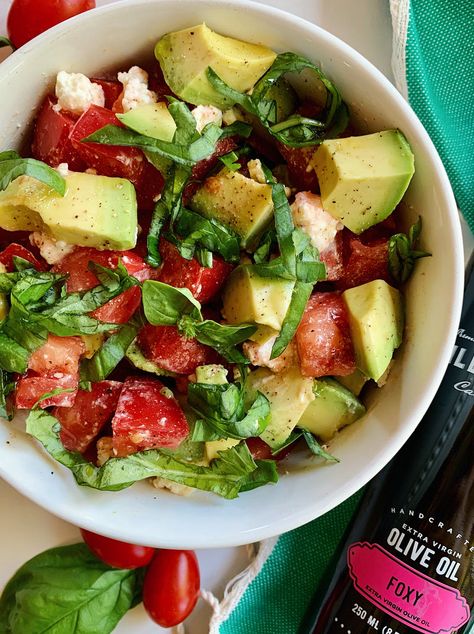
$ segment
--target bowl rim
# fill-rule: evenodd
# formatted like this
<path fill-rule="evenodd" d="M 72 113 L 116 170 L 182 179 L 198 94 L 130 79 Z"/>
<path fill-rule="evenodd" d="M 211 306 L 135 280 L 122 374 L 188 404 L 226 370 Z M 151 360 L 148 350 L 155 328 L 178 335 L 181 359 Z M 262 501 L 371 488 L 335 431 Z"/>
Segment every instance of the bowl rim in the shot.
<path fill-rule="evenodd" d="M 187 535 L 186 548 L 212 548 L 236 546 L 258 541 L 297 528 L 336 507 L 360 489 L 386 465 L 411 435 L 425 413 L 437 390 L 449 362 L 461 311 L 464 278 L 463 245 L 457 207 L 449 180 L 441 160 L 427 132 L 412 109 L 395 87 L 373 64 L 341 39 L 315 24 L 281 9 L 250 0 L 185 0 L 181 4 L 207 5 L 244 10 L 262 18 L 271 14 L 304 30 L 311 37 L 315 37 L 336 47 L 339 53 L 353 60 L 367 73 L 371 74 L 387 95 L 388 99 L 395 100 L 403 115 L 418 132 L 423 147 L 429 155 L 445 197 L 443 202 L 456 250 L 453 259 L 455 278 L 453 282 L 449 327 L 436 368 L 434 368 L 417 408 L 411 413 L 410 425 L 405 424 L 391 441 L 388 448 L 369 461 L 365 470 L 352 475 L 347 485 L 339 489 L 331 500 L 315 509 L 311 502 L 276 523 L 262 525 L 250 530 L 241 530 L 232 534 L 214 535 L 211 545 L 205 535 Z M 100 520 L 89 515 L 85 518 L 80 507 L 76 508 L 66 499 L 61 499 L 59 503 L 49 497 L 46 490 L 32 490 L 22 482 L 20 470 L 15 474 L 8 473 L 0 461 L 0 476 L 21 493 L 53 514 L 69 522 L 108 536 L 126 541 L 135 541 L 140 527 L 124 527 L 118 522 L 112 522 L 104 529 Z M 9 74 L 23 57 L 31 55 L 35 48 L 73 30 L 76 24 L 82 22 L 93 22 L 96 16 L 121 11 L 126 4 L 128 10 L 138 10 L 144 6 L 165 4 L 169 5 L 176 4 L 174 0 L 120 0 L 74 17 L 41 34 L 16 51 L 0 65 L 0 78 Z M 170 548 L 183 547 L 182 540 L 172 535 L 158 535 L 154 542 L 152 536 L 146 539 L 142 537 L 139 543 Z"/>

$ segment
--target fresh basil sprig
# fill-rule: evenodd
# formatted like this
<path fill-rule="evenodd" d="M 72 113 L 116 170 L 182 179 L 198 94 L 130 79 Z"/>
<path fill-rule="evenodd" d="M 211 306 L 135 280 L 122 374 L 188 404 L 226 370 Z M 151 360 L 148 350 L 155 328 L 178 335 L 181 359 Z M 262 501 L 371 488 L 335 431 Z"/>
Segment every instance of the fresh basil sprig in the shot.
<path fill-rule="evenodd" d="M 251 404 L 247 402 L 245 384 L 234 384 L 230 383 L 222 384 L 190 383 L 188 387 L 188 404 L 198 417 L 194 426 L 192 439 L 196 441 L 201 440 L 216 440 L 222 438 L 244 439 L 258 436 L 263 432 L 270 422 L 270 404 L 267 398 L 259 391 Z"/>
<path fill-rule="evenodd" d="M 26 421 L 26 432 L 40 442 L 53 458 L 71 470 L 78 484 L 101 490 L 116 491 L 126 488 L 138 481 L 152 477 L 158 477 L 191 487 L 215 493 L 229 499 L 237 497 L 240 491 L 257 483 L 259 486 L 269 482 L 276 482 L 278 478 L 275 467 L 269 468 L 266 464 L 261 467 L 260 461 L 254 461 L 245 443 L 219 453 L 219 458 L 213 461 L 209 467 L 201 466 L 179 461 L 162 451 L 155 449 L 139 452 L 123 458 L 111 458 L 101 467 L 96 467 L 86 460 L 81 454 L 68 451 L 63 446 L 59 436 L 60 424 L 56 418 L 44 410 L 35 410 L 30 412 Z M 264 471 L 264 478 L 255 472 L 260 470 Z"/>
<path fill-rule="evenodd" d="M 327 452 L 317 441 L 313 434 L 303 429 L 302 434 L 310 450 L 313 454 L 326 460 L 330 462 L 341 462 L 338 458 Z"/>
<path fill-rule="evenodd" d="M 0 332 L 0 366 L 1 370 L 23 374 L 26 370 L 28 365 L 29 352 L 15 341 L 2 332 Z"/>
<path fill-rule="evenodd" d="M 10 404 L 8 400 L 8 396 L 15 388 L 15 384 L 11 377 L 9 373 L 2 369 L 0 369 L 0 417 L 10 420 L 13 418 L 13 409 Z"/>
<path fill-rule="evenodd" d="M 0 631 L 10 634 L 37 634 L 41 632 L 53 632 L 57 634 L 71 634 L 76 631 L 85 634 L 107 634 L 113 631 L 124 614 L 141 600 L 144 569 L 133 570 L 112 568 L 95 557 L 84 543 L 47 550 L 26 562 L 8 582 L 0 598 Z"/>
<path fill-rule="evenodd" d="M 319 259 L 319 252 L 310 244 L 310 238 L 302 230 L 295 228 L 291 211 L 285 192 L 284 186 L 276 182 L 270 170 L 262 163 L 262 168 L 266 177 L 267 183 L 271 185 L 274 208 L 275 226 L 275 236 L 280 252 L 280 256 L 269 261 L 252 265 L 253 270 L 259 275 L 265 277 L 277 277 L 295 281 L 290 304 L 284 319 L 280 332 L 273 345 L 271 355 L 271 359 L 278 357 L 287 347 L 294 335 L 303 315 L 306 304 L 310 296 L 315 283 L 326 278 L 326 267 Z M 263 252 L 258 259 L 266 258 L 274 235 L 270 233 L 263 248 Z"/>
<path fill-rule="evenodd" d="M 190 338 L 195 338 L 203 344 L 213 347 L 226 359 L 235 363 L 248 363 L 247 359 L 235 346 L 249 338 L 256 330 L 257 326 L 249 324 L 243 324 L 236 326 L 221 324 L 212 320 L 204 320 L 201 311 L 201 305 L 186 288 L 175 288 L 162 282 L 147 279 L 143 284 L 142 291 L 142 298 L 144 311 L 147 321 L 153 325 L 164 326 L 176 325 L 181 333 Z"/>
<path fill-rule="evenodd" d="M 266 130 L 282 143 L 291 147 L 301 147 L 319 144 L 326 138 L 334 136 L 344 130 L 348 122 L 348 113 L 347 108 L 334 84 L 323 74 L 319 68 L 307 59 L 294 53 L 287 52 L 279 55 L 265 75 L 256 84 L 251 95 L 240 93 L 229 86 L 209 67 L 207 71 L 207 78 L 216 91 L 241 107 L 247 112 L 257 117 Z M 319 80 L 326 91 L 326 101 L 320 120 L 293 114 L 283 121 L 278 122 L 276 103 L 272 96 L 272 90 L 276 82 L 285 75 L 289 73 L 300 73 L 306 70 L 311 70 Z"/>
<path fill-rule="evenodd" d="M 66 182 L 59 172 L 46 164 L 38 160 L 30 158 L 24 159 L 17 152 L 12 150 L 0 152 L 0 190 L 5 190 L 12 181 L 23 175 L 29 176 L 39 181 L 52 188 L 62 196 L 64 196 L 66 189 Z"/>
<path fill-rule="evenodd" d="M 388 263 L 389 271 L 393 279 L 398 283 L 402 283 L 408 280 L 414 269 L 416 259 L 432 256 L 429 252 L 417 250 L 415 248 L 420 236 L 422 228 L 422 220 L 420 216 L 417 222 L 410 227 L 408 234 L 400 233 L 391 236 L 388 245 Z"/>

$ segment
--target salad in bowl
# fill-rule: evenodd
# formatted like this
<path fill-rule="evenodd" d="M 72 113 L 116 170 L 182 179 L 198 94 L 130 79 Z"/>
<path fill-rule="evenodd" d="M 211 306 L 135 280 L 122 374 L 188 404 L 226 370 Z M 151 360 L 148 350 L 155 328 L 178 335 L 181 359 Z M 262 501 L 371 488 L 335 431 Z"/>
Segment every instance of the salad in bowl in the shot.
<path fill-rule="evenodd" d="M 6 97 L 3 106 L 0 208 L 3 313 L 1 326 L 2 414 L 0 429 L 0 473 L 22 492 L 73 523 L 129 542 L 188 548 L 246 543 L 293 528 L 336 505 L 370 479 L 393 455 L 415 427 L 436 388 L 447 360 L 461 295 L 461 284 L 452 284 L 463 263 L 456 255 L 459 236 L 451 194 L 439 160 L 416 117 L 383 77 L 346 45 L 314 26 L 273 9 L 249 3 L 181 2 L 181 17 L 172 2 L 133 0 L 104 7 L 57 27 L 15 53 L 0 69 Z M 422 255 L 419 214 L 423 217 L 422 243 L 437 257 L 422 259 L 406 284 L 415 263 Z M 440 292 L 452 307 L 449 312 L 438 311 Z M 92 45 L 76 54 L 86 36 Z"/>

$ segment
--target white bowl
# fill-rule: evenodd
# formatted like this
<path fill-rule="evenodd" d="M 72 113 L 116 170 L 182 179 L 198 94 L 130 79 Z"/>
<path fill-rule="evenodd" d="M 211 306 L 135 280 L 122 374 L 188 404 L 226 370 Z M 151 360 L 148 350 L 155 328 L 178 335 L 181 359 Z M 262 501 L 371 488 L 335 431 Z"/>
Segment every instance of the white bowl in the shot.
<path fill-rule="evenodd" d="M 205 21 L 211 28 L 226 35 L 268 45 L 277 51 L 294 51 L 313 59 L 334 80 L 363 130 L 372 131 L 398 127 L 406 134 L 416 156 L 416 174 L 406 196 L 413 218 L 419 212 L 424 218 L 423 241 L 434 256 L 420 261 L 407 293 L 407 329 L 403 349 L 387 385 L 373 396 L 366 417 L 343 432 L 331 446 L 342 462 L 298 469 L 282 476 L 279 483 L 249 492 L 230 502 L 200 491 L 186 499 L 156 490 L 144 482 L 121 492 L 100 492 L 76 485 L 70 472 L 49 458 L 37 443 L 9 423 L 0 423 L 0 474 L 23 494 L 67 521 L 118 539 L 155 546 L 188 548 L 233 546 L 248 543 L 293 529 L 332 509 L 369 481 L 394 455 L 411 434 L 433 398 L 449 360 L 460 313 L 463 278 L 462 243 L 456 206 L 447 176 L 428 135 L 406 102 L 380 72 L 342 41 L 310 23 L 270 7 L 237 0 L 129 0 L 86 13 L 51 30 L 17 51 L 0 66 L 1 97 L 0 148 L 17 147 L 43 95 L 51 88 L 56 72 L 62 69 L 95 75 L 151 54 L 156 40 L 164 33 Z"/>

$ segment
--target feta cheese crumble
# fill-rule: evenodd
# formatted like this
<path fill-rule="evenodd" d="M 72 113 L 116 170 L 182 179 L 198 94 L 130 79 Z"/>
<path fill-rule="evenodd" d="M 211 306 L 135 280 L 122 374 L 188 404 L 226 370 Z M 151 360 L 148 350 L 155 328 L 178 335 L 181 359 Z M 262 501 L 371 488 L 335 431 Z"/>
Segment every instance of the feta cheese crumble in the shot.
<path fill-rule="evenodd" d="M 47 234 L 39 232 L 33 232 L 30 236 L 30 242 L 39 249 L 41 255 L 47 263 L 52 265 L 57 263 L 74 250 L 74 245 L 67 244 L 66 242 L 60 240 L 56 240 L 51 236 Z"/>
<path fill-rule="evenodd" d="M 248 341 L 243 344 L 244 353 L 247 357 L 252 365 L 269 368 L 272 372 L 279 373 L 293 366 L 298 364 L 298 355 L 295 342 L 291 341 L 281 355 L 274 359 L 270 359 L 271 353 L 276 337 L 276 335 L 261 344 L 252 341 Z"/>
<path fill-rule="evenodd" d="M 200 132 L 204 129 L 204 127 L 210 123 L 215 123 L 219 128 L 222 124 L 222 111 L 218 108 L 211 105 L 199 105 L 192 110 L 191 113 L 195 119 L 196 123 L 197 131 Z"/>
<path fill-rule="evenodd" d="M 61 71 L 57 74 L 55 92 L 58 101 L 54 108 L 59 111 L 64 110 L 77 114 L 81 114 L 87 110 L 91 105 L 104 106 L 105 102 L 104 92 L 101 86 L 90 81 L 90 79 L 81 73 L 69 73 L 65 71 Z"/>
<path fill-rule="evenodd" d="M 152 104 L 157 102 L 157 96 L 155 92 L 148 89 L 148 72 L 137 66 L 133 66 L 126 72 L 119 72 L 117 77 L 123 86 L 123 91 L 121 95 L 121 99 L 122 109 L 124 113 L 134 109 L 142 105 Z"/>
<path fill-rule="evenodd" d="M 249 171 L 250 178 L 257 182 L 261 184 L 266 184 L 266 178 L 262 166 L 260 159 L 253 159 L 247 162 L 247 167 Z"/>
<path fill-rule="evenodd" d="M 343 229 L 343 225 L 323 209 L 320 196 L 307 192 L 300 192 L 295 195 L 295 200 L 291 206 L 293 219 L 295 226 L 300 228 L 310 237 L 312 245 L 318 249 L 320 253 L 333 244 L 338 231 Z"/>

